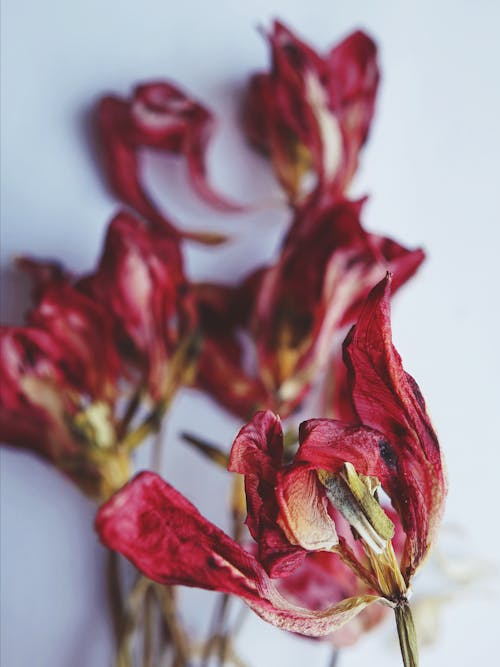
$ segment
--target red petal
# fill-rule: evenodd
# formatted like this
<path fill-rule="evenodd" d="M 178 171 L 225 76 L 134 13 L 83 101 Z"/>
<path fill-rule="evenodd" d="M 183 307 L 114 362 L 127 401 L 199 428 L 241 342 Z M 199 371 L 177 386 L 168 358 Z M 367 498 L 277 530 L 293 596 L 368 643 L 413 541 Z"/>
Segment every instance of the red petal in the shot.
<path fill-rule="evenodd" d="M 408 579 L 427 553 L 443 510 L 446 486 L 443 464 L 437 438 L 425 409 L 425 404 L 416 382 L 403 369 L 400 357 L 392 344 L 390 322 L 390 299 L 391 281 L 389 275 L 372 290 L 362 311 L 357 324 L 351 331 L 345 342 L 345 360 L 348 365 L 354 403 L 360 419 L 363 423 L 380 431 L 386 436 L 389 446 L 385 451 L 384 458 L 389 466 L 393 468 L 393 474 L 384 485 L 398 513 L 407 536 L 406 549 L 403 564 Z"/>
<path fill-rule="evenodd" d="M 301 182 L 308 165 L 298 146 L 306 148 L 317 178 L 316 192 L 327 190 L 336 197 L 344 193 L 356 169 L 359 151 L 366 139 L 373 112 L 379 77 L 377 65 L 375 44 L 361 32 L 354 33 L 323 58 L 278 21 L 269 37 L 272 53 L 272 68 L 270 73 L 256 75 L 252 77 L 245 105 L 244 127 L 250 141 L 260 150 L 270 153 L 279 180 L 293 201 L 304 194 Z"/>
<path fill-rule="evenodd" d="M 31 449 L 50 460 L 55 460 L 62 452 L 72 452 L 75 447 L 56 404 L 52 410 L 42 401 L 36 402 L 37 392 L 34 387 L 26 386 L 26 380 L 33 378 L 41 381 L 37 391 L 43 391 L 43 385 L 48 390 L 52 384 L 59 393 L 72 389 L 65 375 L 62 355 L 59 346 L 50 333 L 34 327 L 0 327 L 0 374 L 2 378 L 0 385 L 0 441 L 10 444 Z"/>
<path fill-rule="evenodd" d="M 290 468 L 282 470 L 279 476 L 276 493 L 280 510 L 278 522 L 290 542 L 308 551 L 324 550 L 329 551 L 338 544 L 338 537 L 335 529 L 335 525 L 329 514 L 329 504 L 315 471 L 310 469 L 306 466 L 295 465 Z"/>
<path fill-rule="evenodd" d="M 276 477 L 282 465 L 283 445 L 283 435 L 279 418 L 269 410 L 257 413 L 250 423 L 241 429 L 233 444 L 230 457 L 229 470 L 244 474 L 248 516 L 246 522 L 252 536 L 258 544 L 259 559 L 271 576 L 281 576 L 294 570 L 303 560 L 305 553 L 301 547 L 291 543 L 277 523 L 279 508 L 275 492 Z"/>
<path fill-rule="evenodd" d="M 365 475 L 378 477 L 382 483 L 393 475 L 393 470 L 390 459 L 388 462 L 386 453 L 389 446 L 385 435 L 378 431 L 364 426 L 356 426 L 329 419 L 312 419 L 301 423 L 299 434 L 300 446 L 295 458 L 296 463 L 301 462 L 306 463 L 317 469 L 324 469 L 334 473 L 340 471 L 345 461 L 353 464 L 357 471 Z"/>
<path fill-rule="evenodd" d="M 277 472 L 282 464 L 283 448 L 283 433 L 279 417 L 269 410 L 256 413 L 251 421 L 241 429 L 233 442 L 228 469 L 233 472 L 256 475 L 261 479 L 271 483 L 275 482 Z"/>
<path fill-rule="evenodd" d="M 203 199 L 220 210 L 241 211 L 242 207 L 231 202 L 214 191 L 207 181 L 205 158 L 214 127 L 214 119 L 210 112 L 179 89 L 166 82 L 158 81 L 137 86 L 130 101 L 109 95 L 100 101 L 97 113 L 97 122 L 100 142 L 102 146 L 106 171 L 112 187 L 117 196 L 154 224 L 161 227 L 175 237 L 179 234 L 175 226 L 162 215 L 143 187 L 141 180 L 138 153 L 142 146 L 185 156 L 192 184 Z M 191 234 L 187 233 L 182 236 L 196 238 Z"/>
<path fill-rule="evenodd" d="M 268 393 L 260 380 L 248 374 L 243 367 L 242 349 L 237 337 L 230 335 L 220 335 L 216 338 L 208 335 L 203 338 L 197 366 L 196 385 L 211 396 L 221 405 L 233 414 L 247 420 L 260 407 L 269 403 Z"/>
<path fill-rule="evenodd" d="M 155 474 L 144 472 L 128 484 L 99 510 L 96 520 L 96 528 L 104 544 L 126 556 L 147 576 L 160 583 L 193 586 L 239 595 L 265 620 L 284 629 L 314 636 L 327 634 L 341 626 L 378 598 L 374 596 L 365 596 L 344 600 L 334 607 L 320 612 L 312 612 L 289 603 L 282 597 L 255 558 L 224 533 L 200 515 L 193 505 Z"/>

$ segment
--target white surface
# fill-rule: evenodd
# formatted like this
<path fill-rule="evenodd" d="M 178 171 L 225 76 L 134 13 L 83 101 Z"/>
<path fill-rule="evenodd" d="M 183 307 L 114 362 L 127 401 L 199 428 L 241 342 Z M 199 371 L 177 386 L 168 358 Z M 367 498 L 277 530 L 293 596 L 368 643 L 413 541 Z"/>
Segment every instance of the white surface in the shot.
<path fill-rule="evenodd" d="M 499 551 L 497 479 L 500 461 L 499 410 L 498 203 L 500 90 L 498 84 L 500 10 L 497 2 L 460 0 L 408 2 L 259 0 L 245 3 L 217 0 L 193 2 L 85 0 L 3 0 L 2 23 L 2 318 L 17 322 L 27 302 L 26 283 L 8 267 L 11 256 L 21 253 L 58 257 L 77 271 L 94 265 L 105 227 L 115 207 L 94 164 L 86 123 L 94 99 L 107 90 L 126 94 L 137 80 L 163 76 L 177 81 L 217 111 L 223 125 L 211 155 L 214 180 L 229 193 L 248 199 L 273 192 L 268 170 L 245 147 L 235 129 L 238 94 L 249 73 L 267 62 L 267 48 L 254 28 L 276 15 L 321 49 L 358 26 L 368 30 L 379 42 L 383 78 L 376 119 L 354 192 L 373 194 L 364 219 L 369 227 L 409 245 L 424 244 L 430 256 L 417 278 L 401 294 L 394 305 L 394 335 L 407 367 L 420 383 L 432 412 L 448 462 L 450 485 L 446 522 L 464 527 L 466 551 L 497 564 Z M 56 473 L 27 454 L 4 450 L 2 454 L 1 664 L 5 667 L 94 667 L 111 664 L 103 588 L 103 554 L 92 531 L 93 507 Z M 239 232 L 239 240 L 221 251 L 189 251 L 190 266 L 199 275 L 237 275 L 250 266 L 268 232 L 275 239 L 287 216 L 278 210 L 257 216 L 222 220 L 186 195 L 183 166 L 168 160 L 160 165 L 168 185 L 156 174 L 152 187 L 187 225 L 200 226 L 199 219 Z M 425 666 L 493 664 L 498 642 L 498 578 L 486 580 L 444 608 L 438 644 L 421 651 Z M 214 520 L 222 516 L 224 497 L 216 485 L 222 481 L 176 441 L 176 432 L 188 421 L 229 444 L 238 425 L 204 399 L 182 395 L 167 430 L 166 474 L 196 501 L 218 495 L 219 500 L 202 509 Z M 327 665 L 327 647 L 287 636 L 254 618 L 242 635 L 242 652 L 253 667 L 272 665 Z M 339 667 L 400 665 L 398 653 L 390 647 L 394 628 L 390 627 L 342 653 Z M 210 600 L 207 594 L 188 593 L 188 600 Z M 204 620 L 189 615 L 192 628 L 203 627 Z M 416 585 L 427 587 L 425 569 Z M 208 489 L 200 489 L 199 479 L 206 479 Z"/>

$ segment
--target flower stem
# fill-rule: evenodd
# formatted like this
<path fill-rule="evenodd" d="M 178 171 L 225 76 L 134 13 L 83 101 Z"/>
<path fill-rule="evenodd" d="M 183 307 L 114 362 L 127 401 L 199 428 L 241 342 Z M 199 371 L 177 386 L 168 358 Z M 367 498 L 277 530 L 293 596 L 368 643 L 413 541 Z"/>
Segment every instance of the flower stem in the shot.
<path fill-rule="evenodd" d="M 338 648 L 334 647 L 331 654 L 329 664 L 328 662 L 328 667 L 337 667 L 339 658 L 340 652 Z"/>
<path fill-rule="evenodd" d="M 418 667 L 418 649 L 415 629 L 412 615 L 410 607 L 407 601 L 395 607 L 396 622 L 399 640 L 404 667 Z"/>
<path fill-rule="evenodd" d="M 107 586 L 109 610 L 110 612 L 116 644 L 119 645 L 122 627 L 123 599 L 121 589 L 119 567 L 119 557 L 116 551 L 109 550 L 107 564 Z"/>

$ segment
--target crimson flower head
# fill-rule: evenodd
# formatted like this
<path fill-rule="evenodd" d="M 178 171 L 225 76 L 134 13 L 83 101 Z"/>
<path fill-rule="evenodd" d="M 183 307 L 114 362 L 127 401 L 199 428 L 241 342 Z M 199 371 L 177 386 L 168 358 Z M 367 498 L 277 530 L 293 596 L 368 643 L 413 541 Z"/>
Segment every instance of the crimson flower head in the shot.
<path fill-rule="evenodd" d="M 60 281 L 45 287 L 38 303 L 29 315 L 27 327 L 2 327 L 0 331 L 0 370 L 2 377 L 0 389 L 0 438 L 3 442 L 32 450 L 58 467 L 90 495 L 102 498 L 108 496 L 129 478 L 129 458 L 116 447 L 116 424 L 114 412 L 117 398 L 117 381 L 122 371 L 120 358 L 114 344 L 112 319 L 106 310 L 66 282 Z"/>
<path fill-rule="evenodd" d="M 257 545 L 257 556 L 250 554 L 200 515 L 196 509 L 174 489 L 152 473 L 143 473 L 112 498 L 99 512 L 96 525 L 103 542 L 130 558 L 145 574 L 158 582 L 202 587 L 239 595 L 264 619 L 280 627 L 313 636 L 325 635 L 340 628 L 368 606 L 378 601 L 395 609 L 406 666 L 416 664 L 413 627 L 408 602 L 411 579 L 429 550 L 443 511 L 446 483 L 439 445 L 416 382 L 404 371 L 401 360 L 392 343 L 389 314 L 390 275 L 374 287 L 344 345 L 352 397 L 359 422 L 351 424 L 327 419 L 314 419 L 302 423 L 299 433 L 299 447 L 292 464 L 283 463 L 283 435 L 279 418 L 270 411 L 258 413 L 238 434 L 232 448 L 229 469 L 244 475 L 248 510 L 247 526 Z M 328 605 L 312 611 L 286 598 L 278 591 L 276 577 L 280 577 L 280 591 L 285 591 L 282 578 L 294 575 L 312 553 L 332 554 L 346 564 L 366 587 L 364 591 Z M 386 511 L 380 493 L 384 491 L 394 509 Z"/>
<path fill-rule="evenodd" d="M 298 38 L 282 23 L 276 22 L 268 37 L 271 49 L 272 64 L 270 72 L 256 74 L 251 78 L 244 111 L 244 128 L 250 142 L 263 152 L 269 154 L 277 177 L 291 200 L 295 202 L 305 197 L 305 176 L 312 171 L 317 181 L 317 189 L 341 196 L 345 192 L 357 168 L 359 152 L 366 140 L 373 115 L 379 79 L 376 46 L 368 36 L 359 31 L 352 34 L 324 55 L 320 55 Z"/>
<path fill-rule="evenodd" d="M 24 258 L 19 263 L 33 277 L 35 306 L 29 313 L 27 327 L 3 327 L 0 336 L 0 368 L 2 372 L 0 395 L 0 438 L 7 443 L 34 450 L 60 468 L 90 495 L 104 499 L 130 478 L 130 452 L 154 428 L 178 386 L 188 379 L 195 354 L 192 343 L 196 317 L 184 274 L 178 241 L 126 212 L 121 212 L 110 222 L 100 263 L 96 271 L 78 280 L 57 264 Z M 141 427 L 137 426 L 138 412 L 145 398 L 152 410 Z"/>
<path fill-rule="evenodd" d="M 204 353 L 200 356 L 199 375 L 200 383 L 204 389 L 232 411 L 246 419 L 263 406 L 270 407 L 286 417 L 300 404 L 313 382 L 326 368 L 333 352 L 335 335 L 355 320 L 370 289 L 389 269 L 393 274 L 393 293 L 414 274 L 425 257 L 422 250 L 405 248 L 391 239 L 366 232 L 362 226 L 360 218 L 363 201 L 355 202 L 344 200 L 326 203 L 316 200 L 298 208 L 279 257 L 275 264 L 255 272 L 236 288 L 208 285 L 199 286 L 197 293 L 207 334 Z M 255 368 L 246 366 L 240 333 L 245 333 L 249 342 L 255 346 Z"/>
<path fill-rule="evenodd" d="M 226 200 L 215 192 L 208 183 L 205 162 L 206 154 L 215 126 L 212 113 L 177 87 L 165 81 L 155 81 L 137 85 L 130 99 L 109 95 L 99 101 L 96 114 L 98 137 L 106 176 L 115 195 L 123 202 L 164 232 L 175 237 L 181 236 L 207 242 L 217 242 L 216 236 L 185 232 L 181 234 L 174 224 L 160 211 L 142 183 L 140 163 L 140 150 L 145 148 L 185 157 L 192 184 L 201 196 L 211 204 L 221 209 L 236 210 L 240 208 Z"/>
<path fill-rule="evenodd" d="M 170 359 L 182 340 L 195 326 L 195 318 L 192 301 L 184 273 L 178 241 L 153 228 L 147 226 L 133 215 L 123 211 L 116 216 L 109 225 L 101 258 L 96 271 L 80 281 L 78 287 L 107 309 L 114 319 L 116 339 L 123 357 L 141 372 L 146 392 L 155 400 L 161 400 L 165 393 L 169 370 Z"/>

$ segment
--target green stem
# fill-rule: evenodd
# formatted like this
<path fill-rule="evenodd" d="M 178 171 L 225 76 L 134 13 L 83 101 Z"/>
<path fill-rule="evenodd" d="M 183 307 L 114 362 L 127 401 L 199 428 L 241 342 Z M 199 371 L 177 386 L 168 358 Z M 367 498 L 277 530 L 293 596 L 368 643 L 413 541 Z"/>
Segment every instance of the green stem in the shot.
<path fill-rule="evenodd" d="M 415 629 L 412 615 L 410 607 L 407 601 L 402 602 L 404 603 L 398 605 L 395 609 L 396 622 L 399 640 L 404 667 L 418 667 L 418 649 Z"/>

